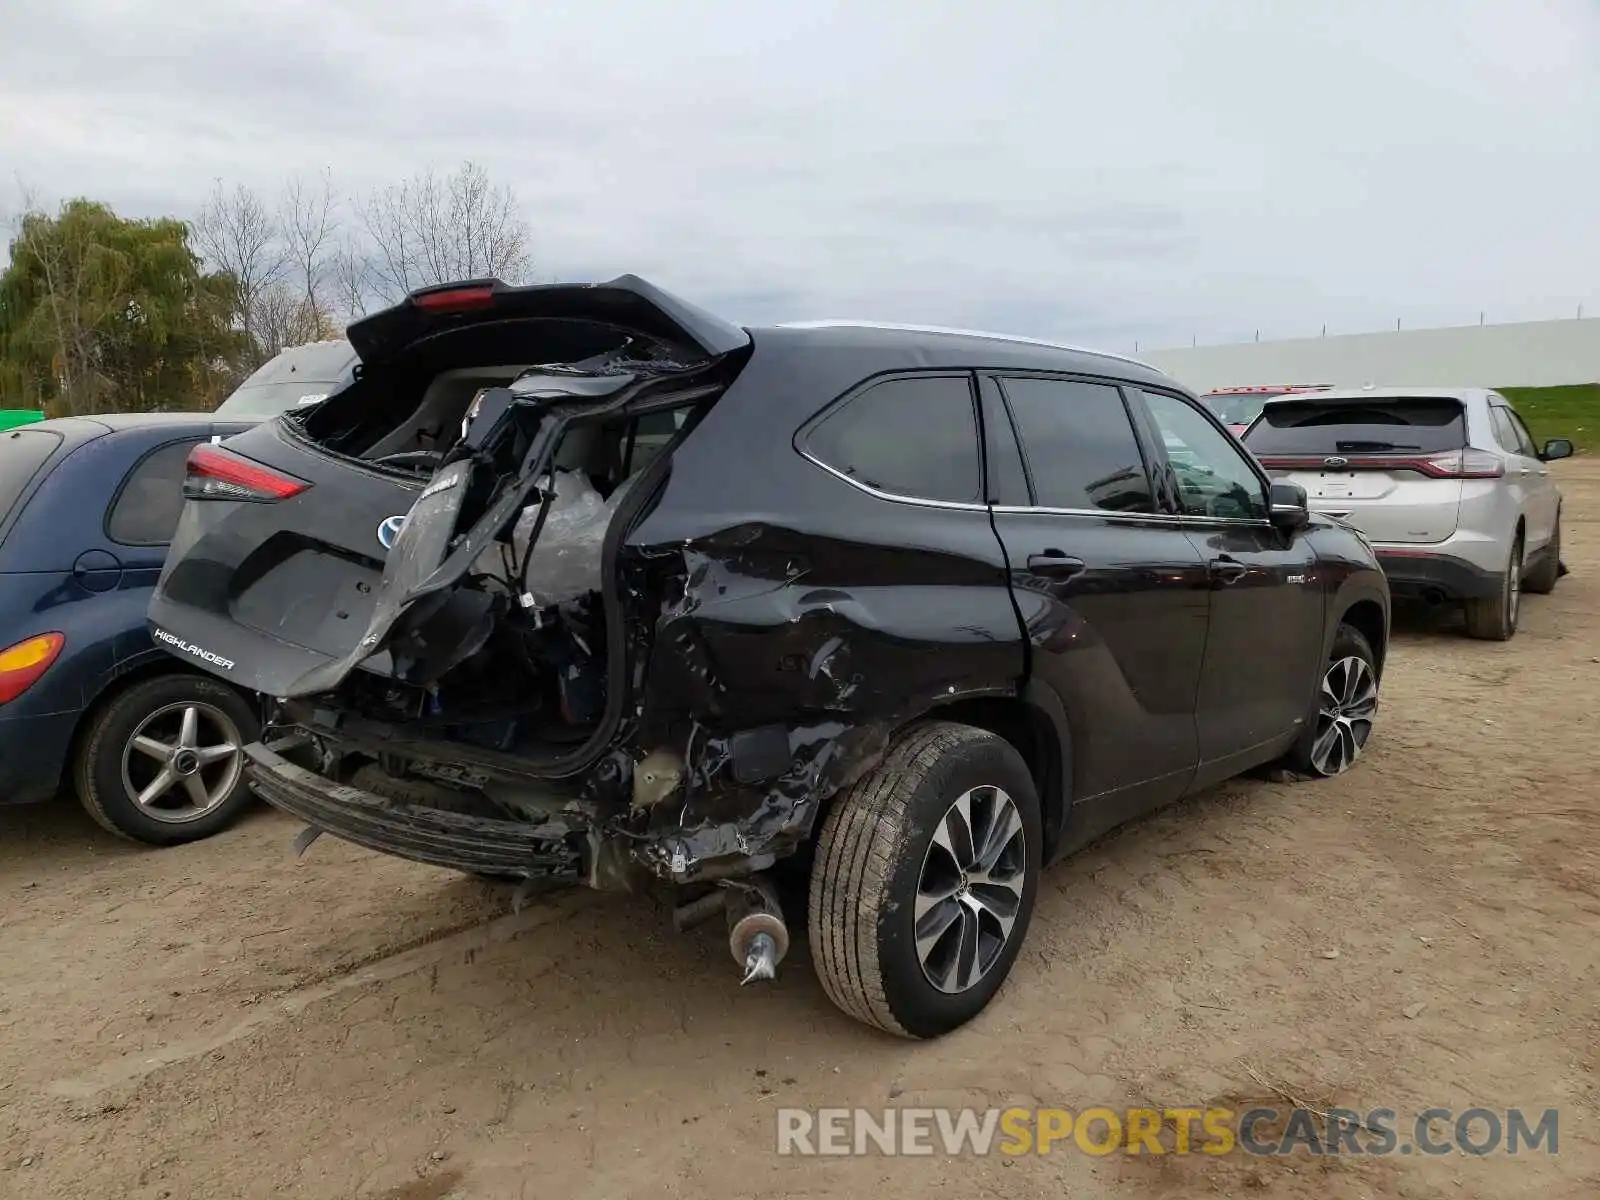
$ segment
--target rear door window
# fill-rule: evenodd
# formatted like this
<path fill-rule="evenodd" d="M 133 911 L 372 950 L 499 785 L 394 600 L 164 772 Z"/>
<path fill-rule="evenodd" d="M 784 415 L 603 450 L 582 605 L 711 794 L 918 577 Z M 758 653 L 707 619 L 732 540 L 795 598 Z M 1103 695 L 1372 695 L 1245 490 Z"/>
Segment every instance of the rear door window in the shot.
<path fill-rule="evenodd" d="M 1154 512 L 1152 491 L 1134 431 L 1119 388 L 1110 385 L 1037 377 L 1004 377 L 1001 382 L 1016 423 L 1037 506 L 1048 508 L 1134 512 Z"/>
<path fill-rule="evenodd" d="M 147 454 L 129 471 L 112 502 L 106 521 L 106 532 L 113 541 L 130 545 L 164 545 L 170 543 L 184 504 L 182 489 L 187 457 L 199 439 L 167 444 Z"/>
<path fill-rule="evenodd" d="M 1429 454 L 1461 449 L 1466 445 L 1465 422 L 1461 402 L 1448 398 L 1379 398 L 1357 400 L 1302 400 L 1268 403 L 1261 417 L 1244 436 L 1245 444 L 1257 455 L 1335 455 L 1391 453 Z"/>
<path fill-rule="evenodd" d="M 965 375 L 895 377 L 870 386 L 824 417 L 804 438 L 806 452 L 835 471 L 868 488 L 899 497 L 962 503 L 980 503 L 980 461 L 971 380 Z"/>
<path fill-rule="evenodd" d="M 22 428 L 0 434 L 0 522 L 3 522 L 36 475 L 63 441 L 61 435 L 53 431 Z"/>

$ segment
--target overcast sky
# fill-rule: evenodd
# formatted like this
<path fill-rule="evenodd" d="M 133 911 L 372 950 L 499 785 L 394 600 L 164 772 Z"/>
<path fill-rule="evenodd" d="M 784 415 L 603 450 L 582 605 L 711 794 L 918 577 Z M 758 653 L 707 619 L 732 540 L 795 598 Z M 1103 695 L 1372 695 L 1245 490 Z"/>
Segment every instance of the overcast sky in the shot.
<path fill-rule="evenodd" d="M 741 0 L 480 0 L 50 0 L 50 4 L 0 3 L 0 207 L 15 208 L 15 177 L 52 200 L 83 193 L 131 215 L 191 214 L 216 176 L 275 190 L 286 174 L 329 168 L 347 191 L 472 158 L 521 194 L 541 275 L 577 280 L 634 271 L 743 322 L 841 316 L 975 326 L 1066 338 L 1112 350 L 1294 336 L 1394 327 L 1542 318 L 1600 311 L 1600 4 L 1593 0 L 851 0 Z"/>

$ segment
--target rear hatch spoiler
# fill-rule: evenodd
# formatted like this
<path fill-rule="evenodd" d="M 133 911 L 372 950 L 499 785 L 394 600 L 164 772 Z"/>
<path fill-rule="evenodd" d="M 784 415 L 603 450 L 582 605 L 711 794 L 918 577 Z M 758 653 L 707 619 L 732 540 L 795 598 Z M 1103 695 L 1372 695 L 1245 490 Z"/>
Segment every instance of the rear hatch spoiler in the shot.
<path fill-rule="evenodd" d="M 364 366 L 385 364 L 415 344 L 437 334 L 472 324 L 506 320 L 548 320 L 607 326 L 673 346 L 695 358 L 712 359 L 747 346 L 751 340 L 747 331 L 630 274 L 602 283 L 511 286 L 497 279 L 473 280 L 420 289 L 395 306 L 357 321 L 345 333 Z"/>

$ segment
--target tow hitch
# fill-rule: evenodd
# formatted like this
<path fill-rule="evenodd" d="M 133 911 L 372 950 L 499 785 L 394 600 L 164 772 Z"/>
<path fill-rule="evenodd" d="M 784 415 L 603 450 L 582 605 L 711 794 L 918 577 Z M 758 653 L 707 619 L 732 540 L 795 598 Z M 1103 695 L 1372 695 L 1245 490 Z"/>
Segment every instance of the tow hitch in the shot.
<path fill-rule="evenodd" d="M 724 881 L 717 890 L 677 908 L 673 917 L 674 926 L 681 932 L 723 911 L 728 923 L 730 952 L 743 971 L 741 985 L 775 978 L 777 966 L 787 954 L 790 939 L 776 890 L 770 879 L 758 874 L 745 879 Z"/>

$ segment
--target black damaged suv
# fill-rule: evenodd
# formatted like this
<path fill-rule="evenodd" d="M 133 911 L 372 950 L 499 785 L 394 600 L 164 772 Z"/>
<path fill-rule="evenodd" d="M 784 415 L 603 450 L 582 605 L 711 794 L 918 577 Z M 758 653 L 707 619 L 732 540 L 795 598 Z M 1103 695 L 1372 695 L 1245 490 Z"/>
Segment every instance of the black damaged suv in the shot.
<path fill-rule="evenodd" d="M 1372 730 L 1389 626 L 1389 592 L 1367 542 L 1348 526 L 1309 514 L 1300 488 L 1271 482 L 1206 408 L 1161 372 L 1124 359 L 997 335 L 841 323 L 740 329 L 630 276 L 599 285 L 516 288 L 480 281 L 429 289 L 350 327 L 357 377 L 326 400 L 191 455 L 186 508 L 149 615 L 160 645 L 273 700 L 266 734 L 247 750 L 255 789 L 309 826 L 384 852 L 491 877 L 626 889 L 654 880 L 677 886 L 681 925 L 724 911 L 745 979 L 770 977 L 790 942 L 777 875 L 808 871 L 811 954 L 828 996 L 857 1018 L 904 1036 L 937 1036 L 972 1018 L 1001 986 L 1025 937 L 1043 864 L 1131 817 L 1247 769 L 1281 759 L 1301 775 L 1336 775 L 1357 760 Z"/>

